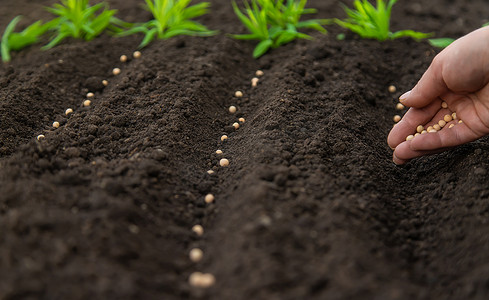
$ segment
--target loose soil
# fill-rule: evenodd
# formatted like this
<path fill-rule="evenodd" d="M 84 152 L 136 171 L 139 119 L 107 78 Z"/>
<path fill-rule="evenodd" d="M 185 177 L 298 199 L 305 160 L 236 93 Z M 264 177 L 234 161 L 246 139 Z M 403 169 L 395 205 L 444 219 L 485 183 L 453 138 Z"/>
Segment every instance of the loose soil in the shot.
<path fill-rule="evenodd" d="M 142 58 L 119 63 L 119 55 L 133 53 L 142 36 L 119 38 L 104 36 L 87 43 L 72 39 L 45 53 L 35 46 L 14 55 L 13 61 L 0 67 L 0 299 L 428 299 L 487 299 L 489 292 L 489 140 L 483 139 L 438 155 L 417 159 L 402 167 L 393 164 L 386 138 L 392 124 L 397 96 L 414 86 L 437 52 L 426 43 L 403 39 L 381 43 L 347 33 L 344 42 L 334 38 L 343 31 L 331 25 L 328 36 L 314 33 L 315 41 L 296 41 L 255 60 L 251 58 L 253 43 L 233 40 L 223 34 L 245 32 L 232 12 L 230 1 L 212 0 L 212 14 L 200 18 L 207 25 L 224 33 L 210 38 L 177 37 L 167 41 L 156 41 L 143 50 Z M 430 1 L 400 1 L 394 6 L 392 30 L 413 29 L 456 38 L 479 27 L 487 18 L 485 1 L 438 0 Z M 25 24 L 50 15 L 41 8 L 55 1 L 4 0 L 0 7 L 0 32 L 15 15 L 23 14 Z M 119 10 L 119 17 L 131 21 L 150 19 L 150 15 L 139 7 L 142 1 L 110 0 L 111 7 Z M 308 6 L 319 8 L 318 18 L 344 17 L 338 1 L 310 0 Z M 196 271 L 213 273 L 217 283 L 207 290 L 190 287 L 188 276 Z M 187 252 L 196 246 L 204 250 L 204 259 L 198 263 L 191 263 Z M 256 89 L 249 82 L 258 68 L 265 71 Z M 88 90 L 96 93 L 88 109 L 81 105 Z M 201 238 L 190 230 L 194 224 L 202 224 L 206 232 Z M 214 193 L 217 202 L 206 205 L 203 200 L 206 193 Z M 237 131 L 230 126 L 241 116 L 247 120 Z M 218 167 L 221 157 L 230 159 L 230 167 Z M 239 108 L 235 115 L 226 110 L 231 104 Z M 387 88 L 393 83 L 399 91 L 391 95 Z M 112 76 L 114 66 L 122 69 L 121 75 Z M 244 98 L 233 97 L 236 90 L 244 91 Z M 62 123 L 58 130 L 51 127 L 53 120 Z M 69 117 L 63 115 L 66 108 L 75 109 Z M 224 133 L 230 137 L 224 143 L 219 140 Z M 110 81 L 107 88 L 100 83 L 103 79 Z M 41 133 L 46 139 L 35 139 Z M 220 148 L 224 155 L 214 154 Z"/>

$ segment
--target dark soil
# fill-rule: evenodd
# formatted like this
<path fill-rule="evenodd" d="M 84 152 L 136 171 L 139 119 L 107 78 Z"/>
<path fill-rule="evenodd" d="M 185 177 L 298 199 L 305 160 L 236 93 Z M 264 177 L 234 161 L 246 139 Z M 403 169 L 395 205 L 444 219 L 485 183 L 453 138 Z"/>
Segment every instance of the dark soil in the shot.
<path fill-rule="evenodd" d="M 403 167 L 393 165 L 386 139 L 392 123 L 397 97 L 416 83 L 437 52 L 426 43 L 403 39 L 381 43 L 347 33 L 344 42 L 334 38 L 343 31 L 331 25 L 329 36 L 313 33 L 315 41 L 296 41 L 255 60 L 251 59 L 252 42 L 235 41 L 223 34 L 208 38 L 179 37 L 150 44 L 139 58 L 119 63 L 120 54 L 131 55 L 142 36 L 119 38 L 104 36 L 87 43 L 72 39 L 45 53 L 37 45 L 14 55 L 12 63 L 0 66 L 0 299 L 447 299 L 487 299 L 489 295 L 489 140 L 483 139 L 434 156 L 417 159 Z M 392 30 L 412 29 L 455 38 L 479 27 L 487 19 L 486 1 L 439 0 L 433 1 L 399 1 L 394 7 Z M 15 15 L 23 14 L 25 24 L 50 15 L 41 8 L 54 1 L 4 0 L 0 6 L 0 32 Z M 243 32 L 227 0 L 212 0 L 212 14 L 200 18 L 207 25 L 224 33 Z M 111 7 L 119 10 L 118 16 L 129 21 L 148 20 L 149 14 L 138 6 L 144 1 L 110 0 Z M 310 0 L 308 6 L 319 8 L 319 17 L 344 17 L 338 1 Z M 206 290 L 190 287 L 188 277 L 195 270 L 215 274 L 216 285 Z M 204 249 L 204 261 L 192 264 L 187 255 L 190 249 L 196 247 Z M 249 84 L 257 68 L 266 72 L 255 89 Z M 216 149 L 222 149 L 231 166 L 220 168 Z M 90 108 L 81 107 L 88 91 L 96 92 Z M 206 232 L 200 238 L 190 230 L 194 224 L 202 224 Z M 208 193 L 214 193 L 216 202 L 207 206 L 202 199 Z M 230 125 L 241 116 L 247 121 L 236 131 Z M 239 107 L 235 115 L 227 113 L 230 104 Z M 393 83 L 399 91 L 391 95 L 387 87 Z M 123 70 L 117 77 L 110 73 L 115 66 Z M 234 98 L 236 89 L 244 91 L 244 98 Z M 67 118 L 63 112 L 70 107 L 76 111 Z M 62 123 L 58 130 L 51 127 L 53 120 Z M 219 140 L 224 133 L 230 137 L 224 143 Z M 107 88 L 100 84 L 103 79 L 110 81 Z M 35 139 L 41 133 L 46 139 Z"/>

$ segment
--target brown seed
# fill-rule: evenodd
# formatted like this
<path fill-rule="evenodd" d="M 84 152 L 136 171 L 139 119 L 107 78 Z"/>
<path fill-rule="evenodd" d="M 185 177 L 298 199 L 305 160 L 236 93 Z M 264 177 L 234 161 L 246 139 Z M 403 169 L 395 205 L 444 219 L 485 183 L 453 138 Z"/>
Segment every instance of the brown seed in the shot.
<path fill-rule="evenodd" d="M 136 59 L 141 57 L 142 53 L 140 51 L 136 51 L 133 53 L 133 57 L 136 58 Z"/>
<path fill-rule="evenodd" d="M 115 75 L 119 75 L 121 73 L 121 69 L 119 68 L 114 68 L 112 72 L 114 76 Z"/>
<path fill-rule="evenodd" d="M 260 77 L 264 75 L 264 72 L 261 70 L 257 70 L 255 74 L 256 76 Z"/>
<path fill-rule="evenodd" d="M 221 159 L 219 163 L 221 167 L 225 167 L 229 166 L 229 160 L 224 158 L 222 159 Z"/>
<path fill-rule="evenodd" d="M 56 121 L 54 122 L 53 122 L 52 126 L 55 128 L 59 128 L 60 124 L 60 123 Z"/>
<path fill-rule="evenodd" d="M 192 227 L 192 231 L 198 235 L 198 236 L 202 236 L 204 232 L 204 228 L 200 225 L 195 225 Z"/>
<path fill-rule="evenodd" d="M 243 118 L 239 118 L 238 121 L 242 123 L 246 122 L 245 121 L 245 119 Z"/>
<path fill-rule="evenodd" d="M 83 106 L 87 107 L 91 105 L 91 101 L 90 100 L 86 100 L 83 102 Z"/>
<path fill-rule="evenodd" d="M 223 135 L 222 137 L 221 135 L 221 141 L 223 141 L 228 139 L 228 136 L 227 135 Z"/>
<path fill-rule="evenodd" d="M 453 124 L 450 124 L 448 128 L 450 129 L 451 128 L 455 126 L 455 124 L 451 123 Z"/>
<path fill-rule="evenodd" d="M 406 137 L 406 141 L 410 141 L 410 140 L 414 139 L 414 135 L 410 135 Z"/>
<path fill-rule="evenodd" d="M 45 136 L 41 134 L 42 135 L 38 135 L 37 138 L 37 140 L 40 140 L 45 138 Z"/>
<path fill-rule="evenodd" d="M 406 108 L 405 107 L 402 103 L 397 103 L 396 106 L 397 111 L 398 110 L 402 110 Z"/>
<path fill-rule="evenodd" d="M 102 84 L 105 86 L 108 86 L 108 81 L 106 80 L 102 80 Z"/>
<path fill-rule="evenodd" d="M 416 129 L 417 132 L 420 133 L 424 130 L 424 126 L 422 125 L 418 125 Z"/>
<path fill-rule="evenodd" d="M 401 120 L 401 116 L 397 115 L 396 114 L 393 118 L 393 121 L 397 123 L 398 122 Z"/>
<path fill-rule="evenodd" d="M 121 63 L 122 62 L 126 62 L 128 58 L 126 55 L 121 55 L 120 58 Z"/>
<path fill-rule="evenodd" d="M 448 108 L 448 107 L 447 103 L 443 101 L 441 105 L 442 108 Z"/>
<path fill-rule="evenodd" d="M 73 113 L 73 109 L 69 108 L 67 110 L 66 108 L 65 115 L 69 115 L 69 114 Z"/>
<path fill-rule="evenodd" d="M 395 93 L 397 90 L 395 86 L 391 85 L 388 87 L 388 91 L 391 93 Z"/>
<path fill-rule="evenodd" d="M 207 194 L 205 197 L 205 203 L 209 204 L 213 202 L 214 202 L 215 198 L 214 195 L 210 194 Z"/>
<path fill-rule="evenodd" d="M 242 96 L 243 98 L 243 92 L 240 91 L 236 91 L 235 93 L 235 97 L 241 98 Z"/>
<path fill-rule="evenodd" d="M 445 115 L 443 119 L 444 119 L 445 122 L 449 122 L 453 120 L 452 116 L 448 114 L 446 115 Z"/>
<path fill-rule="evenodd" d="M 442 129 L 446 124 L 446 122 L 444 120 L 440 120 L 438 123 L 438 124 Z"/>
<path fill-rule="evenodd" d="M 441 130 L 441 126 L 439 124 L 435 124 L 434 126 L 433 124 L 433 129 L 437 130 L 437 131 Z"/>
<path fill-rule="evenodd" d="M 189 255 L 191 261 L 194 262 L 198 262 L 202 260 L 204 254 L 202 250 L 198 248 L 194 248 L 190 250 Z"/>
<path fill-rule="evenodd" d="M 88 98 L 94 97 L 94 93 L 92 92 L 88 92 L 86 96 Z"/>
<path fill-rule="evenodd" d="M 235 124 L 234 122 L 232 126 L 237 130 L 240 126 L 239 123 L 235 122 Z"/>
<path fill-rule="evenodd" d="M 237 110 L 238 109 L 234 106 L 230 106 L 229 109 L 228 109 L 231 114 L 235 113 Z"/>

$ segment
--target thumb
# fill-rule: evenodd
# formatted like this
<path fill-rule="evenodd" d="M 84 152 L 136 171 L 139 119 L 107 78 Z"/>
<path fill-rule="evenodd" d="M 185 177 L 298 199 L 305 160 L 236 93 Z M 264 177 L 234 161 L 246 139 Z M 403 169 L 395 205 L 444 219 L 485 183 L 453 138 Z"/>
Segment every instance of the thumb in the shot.
<path fill-rule="evenodd" d="M 445 93 L 448 89 L 443 79 L 442 70 L 442 65 L 436 56 L 432 63 L 412 90 L 407 92 L 400 96 L 399 101 L 406 106 L 418 108 L 422 108 L 437 100 L 441 95 Z"/>

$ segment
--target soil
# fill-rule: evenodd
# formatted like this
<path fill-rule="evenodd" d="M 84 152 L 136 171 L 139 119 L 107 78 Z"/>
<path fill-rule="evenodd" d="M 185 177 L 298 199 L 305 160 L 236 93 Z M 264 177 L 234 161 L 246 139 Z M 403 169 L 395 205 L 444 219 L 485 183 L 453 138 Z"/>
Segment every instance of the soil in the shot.
<path fill-rule="evenodd" d="M 212 12 L 199 20 L 222 34 L 210 38 L 184 37 L 156 41 L 142 51 L 142 57 L 121 64 L 119 55 L 131 55 L 141 40 L 141 36 L 118 38 L 103 36 L 87 43 L 70 39 L 49 51 L 40 51 L 37 45 L 14 55 L 11 63 L 0 65 L 0 299 L 428 299 L 487 299 L 489 294 L 489 140 L 483 139 L 437 155 L 417 159 L 402 167 L 394 165 L 385 139 L 392 126 L 397 96 L 413 86 L 438 52 L 426 43 L 405 39 L 383 42 L 363 39 L 330 25 L 328 36 L 312 32 L 314 41 L 296 41 L 255 60 L 251 58 L 254 42 L 232 40 L 223 33 L 244 33 L 227 0 L 212 0 Z M 394 6 L 392 30 L 412 29 L 456 38 L 485 23 L 485 1 L 436 0 L 432 1 L 400 1 Z M 41 8 L 55 1 L 4 0 L 0 6 L 0 32 L 18 14 L 24 15 L 23 25 L 50 15 Z M 129 21 L 148 20 L 151 16 L 139 7 L 142 1 L 110 0 L 110 6 L 119 10 L 118 17 Z M 317 18 L 344 17 L 339 1 L 309 0 L 308 6 L 318 8 Z M 189 286 L 188 276 L 197 271 L 214 274 L 217 283 L 207 290 Z M 196 264 L 190 261 L 187 253 L 196 246 L 204 250 L 204 259 Z M 258 68 L 265 72 L 254 89 L 250 82 Z M 88 91 L 96 93 L 89 108 L 81 106 Z M 194 224 L 202 224 L 205 231 L 201 238 L 190 230 Z M 203 203 L 207 192 L 216 195 L 214 204 Z M 247 119 L 237 131 L 231 125 L 240 117 Z M 230 167 L 219 167 L 221 157 L 230 159 Z M 227 112 L 230 105 L 238 106 L 237 114 Z M 114 66 L 122 69 L 121 75 L 112 76 Z M 234 98 L 235 90 L 242 90 L 245 97 Z M 343 42 L 335 38 L 338 33 L 347 33 Z M 396 93 L 387 92 L 390 84 L 397 86 Z M 53 120 L 62 124 L 57 130 L 51 126 Z M 74 113 L 65 117 L 65 109 L 74 108 Z M 219 139 L 224 133 L 230 137 L 224 143 Z M 101 82 L 104 78 L 110 82 L 106 88 Z"/>

